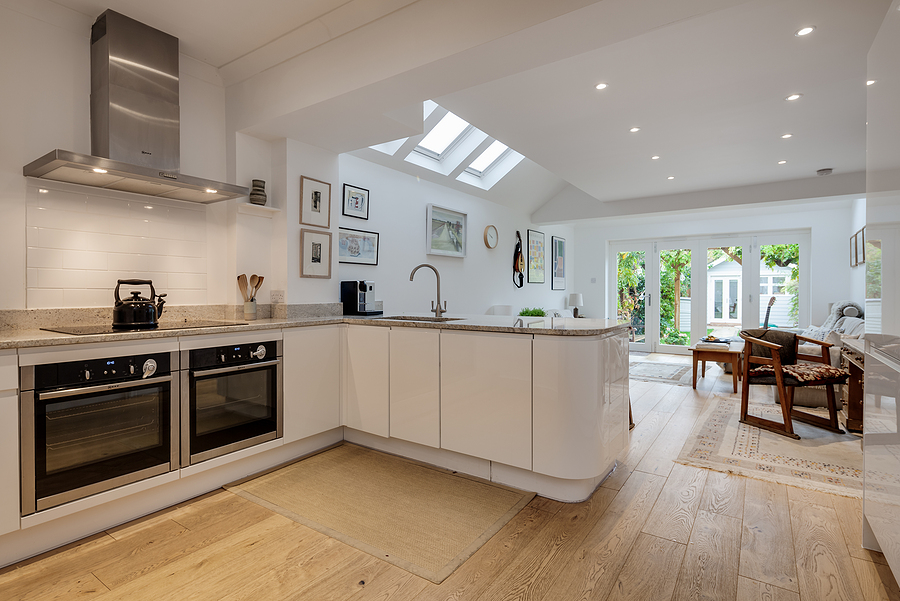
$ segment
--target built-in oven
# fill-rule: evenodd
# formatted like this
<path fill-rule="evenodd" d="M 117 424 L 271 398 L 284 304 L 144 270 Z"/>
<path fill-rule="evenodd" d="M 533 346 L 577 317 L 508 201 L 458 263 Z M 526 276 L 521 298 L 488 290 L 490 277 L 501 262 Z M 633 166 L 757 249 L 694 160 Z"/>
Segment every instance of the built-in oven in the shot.
<path fill-rule="evenodd" d="M 123 356 L 20 367 L 20 378 L 22 515 L 28 515 L 71 501 L 177 469 L 179 464 L 177 419 L 180 396 L 177 375 L 179 356 L 176 351 L 152 354 Z"/>
<path fill-rule="evenodd" d="M 239 344 L 182 351 L 181 463 L 183 467 L 279 438 L 283 435 L 283 403 L 282 340 Z"/>

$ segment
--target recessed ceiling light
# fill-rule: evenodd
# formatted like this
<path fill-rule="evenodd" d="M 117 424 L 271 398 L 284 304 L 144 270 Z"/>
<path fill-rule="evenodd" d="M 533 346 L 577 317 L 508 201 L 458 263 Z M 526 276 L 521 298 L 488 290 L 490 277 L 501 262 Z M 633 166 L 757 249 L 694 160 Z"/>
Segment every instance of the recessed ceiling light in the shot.
<path fill-rule="evenodd" d="M 815 26 L 809 26 L 800 29 L 795 32 L 795 36 L 796 36 L 800 37 L 805 36 L 811 33 L 815 30 Z"/>
<path fill-rule="evenodd" d="M 878 81 L 876 80 L 867 80 L 866 85 L 868 86 L 872 85 Z"/>
<path fill-rule="evenodd" d="M 655 155 L 650 158 L 653 160 L 658 160 L 660 157 L 657 155 Z"/>
<path fill-rule="evenodd" d="M 786 139 L 791 138 L 792 136 L 792 134 L 788 133 L 781 135 L 781 138 Z"/>
<path fill-rule="evenodd" d="M 143 209 L 144 208 L 150 210 L 152 210 L 154 207 L 150 205 L 144 205 Z"/>
<path fill-rule="evenodd" d="M 37 191 L 39 191 L 39 193 L 45 194 L 49 192 L 47 189 L 41 188 Z"/>
<path fill-rule="evenodd" d="M 102 174 L 107 173 L 107 170 L 99 168 L 95 168 L 92 170 L 96 173 Z"/>
<path fill-rule="evenodd" d="M 214 194 L 217 193 L 217 190 L 208 188 L 208 189 L 205 190 L 206 193 Z"/>
<path fill-rule="evenodd" d="M 602 90 L 608 87 L 608 84 L 604 83 L 600 83 L 595 86 L 597 90 Z"/>
<path fill-rule="evenodd" d="M 632 133 L 635 133 L 641 130 L 640 129 L 639 127 L 632 127 L 629 131 Z"/>
<path fill-rule="evenodd" d="M 777 162 L 779 163 L 777 164 L 781 165 L 786 164 L 787 161 L 785 160 L 781 160 Z"/>
<path fill-rule="evenodd" d="M 803 94 L 794 93 L 796 94 L 792 94 L 785 98 L 785 100 L 789 101 L 793 101 L 798 99 L 803 96 L 801 95 Z"/>
<path fill-rule="evenodd" d="M 668 180 L 672 180 L 676 178 L 673 176 L 668 176 L 667 180 L 668 178 Z"/>

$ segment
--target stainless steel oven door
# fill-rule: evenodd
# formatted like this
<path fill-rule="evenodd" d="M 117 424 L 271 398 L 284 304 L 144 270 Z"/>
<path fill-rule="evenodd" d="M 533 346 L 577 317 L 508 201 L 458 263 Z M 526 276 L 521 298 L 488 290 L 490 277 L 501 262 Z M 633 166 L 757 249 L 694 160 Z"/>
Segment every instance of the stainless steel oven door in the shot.
<path fill-rule="evenodd" d="M 250 364 L 208 369 L 186 370 L 182 372 L 182 388 L 183 392 L 182 413 L 181 463 L 183 467 L 279 438 L 283 435 L 282 362 L 280 358 Z"/>
<path fill-rule="evenodd" d="M 74 500 L 170 471 L 178 467 L 178 423 L 179 389 L 172 375 L 128 382 L 76 387 L 45 392 L 23 391 L 20 397 L 21 424 L 22 515 L 27 515 Z"/>

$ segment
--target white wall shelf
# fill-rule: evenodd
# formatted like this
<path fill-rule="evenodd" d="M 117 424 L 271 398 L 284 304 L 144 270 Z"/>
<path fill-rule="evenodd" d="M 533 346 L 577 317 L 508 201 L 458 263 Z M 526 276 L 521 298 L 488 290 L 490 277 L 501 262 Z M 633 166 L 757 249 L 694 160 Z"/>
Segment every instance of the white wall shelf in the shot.
<path fill-rule="evenodd" d="M 280 212 L 280 209 L 264 206 L 256 205 L 249 203 L 240 203 L 238 206 L 238 212 L 244 214 L 252 215 L 272 219 L 278 213 Z"/>

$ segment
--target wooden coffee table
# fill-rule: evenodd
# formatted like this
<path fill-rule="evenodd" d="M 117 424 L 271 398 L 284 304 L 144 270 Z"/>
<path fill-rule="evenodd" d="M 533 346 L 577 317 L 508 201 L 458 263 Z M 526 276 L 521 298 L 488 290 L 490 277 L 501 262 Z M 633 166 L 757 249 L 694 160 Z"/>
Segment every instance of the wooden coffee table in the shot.
<path fill-rule="evenodd" d="M 693 388 L 696 389 L 698 361 L 702 363 L 701 377 L 705 377 L 705 369 L 707 361 L 713 361 L 725 363 L 729 363 L 732 365 L 733 387 L 734 392 L 737 393 L 738 389 L 738 385 L 741 375 L 741 358 L 745 342 L 742 340 L 738 342 L 731 342 L 728 349 L 718 349 L 698 348 L 695 346 L 688 347 L 692 351 L 693 363 Z"/>

